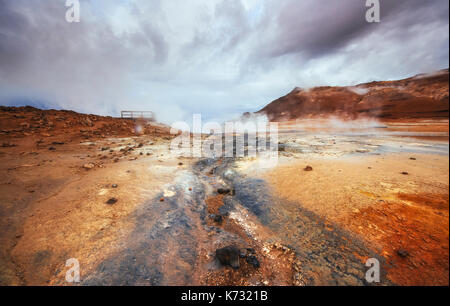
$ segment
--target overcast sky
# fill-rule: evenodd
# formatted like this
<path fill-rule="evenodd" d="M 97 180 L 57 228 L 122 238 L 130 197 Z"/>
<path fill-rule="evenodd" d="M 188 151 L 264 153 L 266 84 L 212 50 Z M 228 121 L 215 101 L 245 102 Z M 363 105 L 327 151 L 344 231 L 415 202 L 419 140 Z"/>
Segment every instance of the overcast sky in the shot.
<path fill-rule="evenodd" d="M 286 94 L 295 87 L 310 87 L 322 85 L 349 85 L 375 80 L 397 79 L 423 72 L 429 72 L 449 67 L 449 0 L 381 0 L 381 22 L 368 24 L 365 19 L 365 0 L 81 0 L 81 23 L 67 23 L 65 0 L 0 0 L 0 105 L 33 104 L 40 107 L 70 109 L 82 112 L 117 116 L 121 110 L 154 110 L 161 121 L 166 123 L 189 118 L 192 113 L 201 113 L 204 118 L 221 120 L 234 117 L 246 111 L 256 111 L 271 101 Z"/>

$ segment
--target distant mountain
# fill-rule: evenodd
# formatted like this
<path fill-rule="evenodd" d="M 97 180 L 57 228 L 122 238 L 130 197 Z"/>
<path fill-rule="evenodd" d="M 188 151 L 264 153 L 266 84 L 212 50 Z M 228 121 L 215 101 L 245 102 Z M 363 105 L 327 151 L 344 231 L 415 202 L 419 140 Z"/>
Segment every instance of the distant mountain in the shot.
<path fill-rule="evenodd" d="M 422 74 L 406 79 L 395 81 L 381 81 L 362 84 L 351 87 L 318 87 L 305 90 L 297 87 L 287 95 L 272 102 L 256 113 L 261 114 L 266 114 L 271 121 L 285 121 L 304 118 L 321 118 L 333 116 L 340 117 L 344 119 L 352 119 L 364 117 L 374 118 L 395 119 L 417 118 L 430 119 L 449 118 L 449 70 L 445 69 L 432 74 Z"/>

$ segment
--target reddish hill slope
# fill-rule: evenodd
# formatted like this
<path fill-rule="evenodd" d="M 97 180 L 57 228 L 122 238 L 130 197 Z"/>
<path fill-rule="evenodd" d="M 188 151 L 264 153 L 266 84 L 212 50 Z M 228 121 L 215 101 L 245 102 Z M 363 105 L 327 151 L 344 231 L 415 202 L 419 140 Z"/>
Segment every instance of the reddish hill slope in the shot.
<path fill-rule="evenodd" d="M 30 106 L 24 107 L 8 107 L 0 106 L 0 146 L 8 144 L 10 140 L 16 140 L 20 138 L 34 138 L 39 139 L 46 137 L 54 138 L 60 141 L 68 142 L 68 141 L 88 139 L 92 140 L 109 137 L 122 136 L 126 137 L 140 135 L 144 134 L 165 137 L 170 136 L 170 131 L 168 127 L 154 122 L 136 121 L 125 119 L 101 116 L 89 114 L 81 114 L 73 111 L 57 110 L 41 110 Z"/>
<path fill-rule="evenodd" d="M 362 117 L 370 117 L 390 119 L 404 119 L 413 118 L 430 119 L 449 118 L 449 70 L 445 69 L 433 74 L 424 74 L 398 81 L 391 81 L 373 82 L 350 87 L 318 87 L 307 90 L 296 88 L 287 95 L 272 102 L 256 113 L 266 113 L 271 121 L 284 121 L 303 118 L 315 118 L 335 116 L 347 119 L 352 119 Z"/>

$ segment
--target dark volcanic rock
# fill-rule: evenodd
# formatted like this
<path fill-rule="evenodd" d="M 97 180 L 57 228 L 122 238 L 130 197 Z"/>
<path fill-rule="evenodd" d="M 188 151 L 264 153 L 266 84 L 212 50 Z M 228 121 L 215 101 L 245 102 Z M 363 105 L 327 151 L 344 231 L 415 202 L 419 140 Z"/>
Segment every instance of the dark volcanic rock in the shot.
<path fill-rule="evenodd" d="M 255 257 L 257 256 L 252 255 L 248 255 L 246 258 L 247 263 L 248 263 L 254 267 L 255 268 L 259 268 L 260 266 L 260 264 L 257 258 Z"/>
<path fill-rule="evenodd" d="M 218 188 L 217 192 L 220 194 L 225 195 L 230 193 L 231 191 L 230 189 L 226 188 Z"/>
<path fill-rule="evenodd" d="M 115 202 L 116 204 L 118 200 L 115 198 L 110 198 L 106 203 L 106 204 L 111 205 L 115 204 Z"/>
<path fill-rule="evenodd" d="M 7 143 L 9 142 L 4 142 L 1 147 L 8 148 L 17 146 L 15 144 Z"/>
<path fill-rule="evenodd" d="M 409 252 L 407 250 L 403 249 L 399 249 L 398 251 L 397 249 L 397 254 L 401 257 L 405 258 L 409 256 Z"/>
<path fill-rule="evenodd" d="M 256 251 L 252 248 L 247 248 L 246 251 L 251 254 L 256 254 Z"/>
<path fill-rule="evenodd" d="M 313 171 L 313 168 L 310 166 L 308 166 L 304 168 L 304 171 Z"/>
<path fill-rule="evenodd" d="M 235 246 L 229 246 L 216 250 L 216 256 L 222 266 L 230 266 L 235 269 L 237 269 L 240 267 L 239 258 L 240 253 L 239 249 Z"/>
<path fill-rule="evenodd" d="M 215 222 L 219 224 L 221 224 L 223 221 L 223 216 L 221 215 L 213 215 L 211 216 L 214 221 Z"/>

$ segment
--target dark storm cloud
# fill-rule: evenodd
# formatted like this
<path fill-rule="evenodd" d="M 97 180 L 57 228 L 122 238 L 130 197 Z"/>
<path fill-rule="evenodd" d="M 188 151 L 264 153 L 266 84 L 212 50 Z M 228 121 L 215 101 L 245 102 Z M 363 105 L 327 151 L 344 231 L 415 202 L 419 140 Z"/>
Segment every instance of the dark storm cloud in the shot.
<path fill-rule="evenodd" d="M 448 0 L 381 0 L 381 24 L 368 24 L 365 19 L 365 0 L 232 0 L 199 0 L 195 1 L 161 0 L 81 0 L 81 22 L 70 24 L 65 21 L 66 6 L 64 0 L 0 0 L 0 103 L 11 103 L 20 99 L 37 99 L 58 107 L 103 114 L 116 114 L 122 108 L 150 109 L 156 111 L 160 119 L 166 122 L 187 117 L 191 112 L 201 112 L 211 117 L 224 117 L 236 115 L 245 110 L 253 111 L 297 86 L 332 85 L 402 77 L 448 66 Z"/>
<path fill-rule="evenodd" d="M 20 59 L 26 57 L 26 42 L 24 42 L 22 38 L 16 36 L 16 32 L 25 32 L 29 25 L 28 20 L 23 16 L 12 8 L 9 1 L 4 0 L 0 0 L 0 6 L 1 8 L 0 13 L 0 69 L 3 69 L 3 73 L 8 72 L 16 65 Z"/>
<path fill-rule="evenodd" d="M 300 54 L 309 58 L 313 58 L 334 52 L 339 49 L 377 29 L 377 24 L 368 23 L 365 18 L 367 8 L 364 0 L 319 1 L 309 0 L 303 1 L 290 0 L 278 2 L 272 2 L 268 8 L 262 25 L 265 29 L 267 37 L 261 47 L 263 56 L 276 57 L 292 54 Z M 401 31 L 413 25 L 424 24 L 438 21 L 443 22 L 448 22 L 448 1 L 438 0 L 425 1 L 421 0 L 380 0 L 382 23 L 390 23 L 390 30 L 398 30 L 400 36 L 405 32 Z"/>
<path fill-rule="evenodd" d="M 139 30 L 118 36 L 109 24 L 88 16 L 80 24 L 71 24 L 65 21 L 66 8 L 63 1 L 51 1 L 37 0 L 32 2 L 20 0 L 10 1 L 2 0 L 0 40 L 0 76 L 2 92 L 17 91 L 16 86 L 26 94 L 42 99 L 56 100 L 61 107 L 74 108 L 95 112 L 99 110 L 105 113 L 115 110 L 115 105 L 108 102 L 120 98 L 126 99 L 127 81 L 140 71 L 145 56 L 145 63 L 162 63 L 167 60 L 169 50 L 162 33 L 147 22 L 139 23 Z"/>

